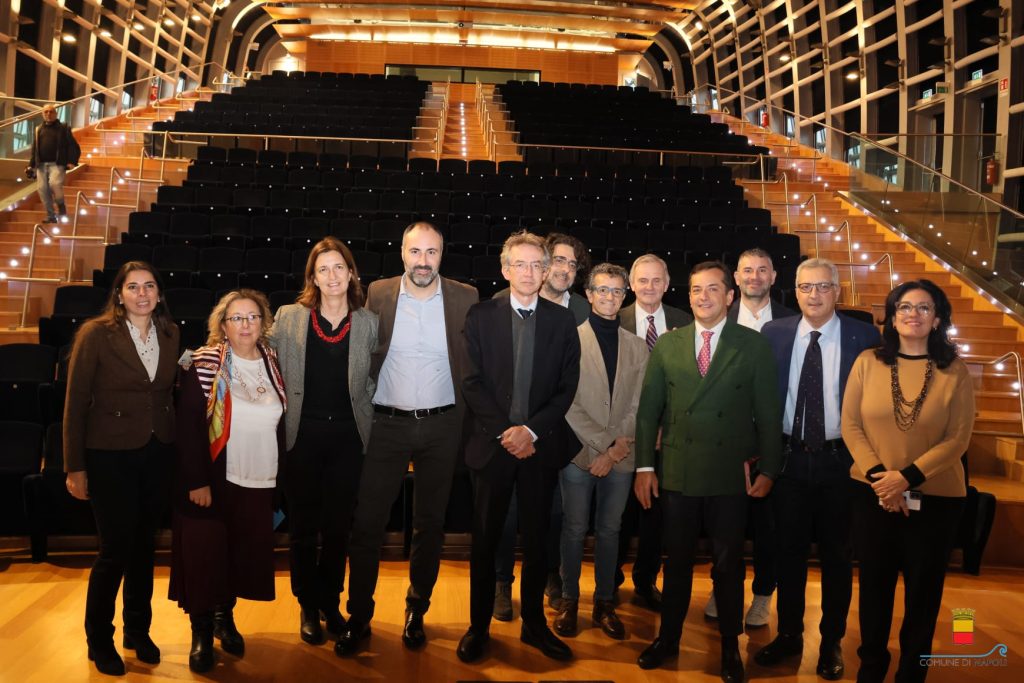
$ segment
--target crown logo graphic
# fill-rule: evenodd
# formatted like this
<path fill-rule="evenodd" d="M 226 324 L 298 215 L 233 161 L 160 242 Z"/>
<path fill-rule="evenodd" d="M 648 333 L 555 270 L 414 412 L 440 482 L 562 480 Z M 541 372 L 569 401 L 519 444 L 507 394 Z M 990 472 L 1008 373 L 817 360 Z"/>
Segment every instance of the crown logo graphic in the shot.
<path fill-rule="evenodd" d="M 952 627 L 953 643 L 956 645 L 972 645 L 974 642 L 974 624 L 975 610 L 968 608 L 952 608 L 953 618 Z"/>

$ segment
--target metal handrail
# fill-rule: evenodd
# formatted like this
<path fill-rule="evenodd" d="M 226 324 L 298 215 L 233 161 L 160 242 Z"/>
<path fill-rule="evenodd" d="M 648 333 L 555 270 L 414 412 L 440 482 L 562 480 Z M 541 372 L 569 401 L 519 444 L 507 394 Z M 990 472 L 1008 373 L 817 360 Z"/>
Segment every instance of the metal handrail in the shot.
<path fill-rule="evenodd" d="M 74 219 L 71 221 L 72 225 L 72 233 L 69 237 L 73 240 L 77 240 L 80 236 L 77 235 L 77 229 L 80 216 L 84 214 L 85 209 L 81 205 L 83 198 L 88 206 L 115 208 L 122 208 L 121 205 L 99 202 L 89 198 L 83 191 L 78 190 L 75 195 Z M 75 248 L 75 241 L 72 241 L 68 256 L 68 263 L 66 280 L 70 282 L 72 273 Z M 109 244 L 108 231 L 105 226 L 103 236 L 94 238 L 103 243 L 104 246 Z"/>
<path fill-rule="evenodd" d="M 990 359 L 984 359 L 980 357 L 962 357 L 965 363 L 978 365 L 993 366 L 996 370 L 1002 372 L 1005 368 L 1004 363 L 1011 359 L 1014 361 L 1016 381 L 1014 387 L 1017 395 L 1019 414 L 1022 431 L 1024 431 L 1024 379 L 1022 379 L 1022 360 L 1020 354 L 1015 351 L 1010 351 L 998 357 Z M 1020 434 L 1008 433 L 1005 435 L 1020 436 Z M 980 433 L 993 434 L 988 432 L 979 432 L 975 431 L 974 433 Z"/>
<path fill-rule="evenodd" d="M 263 139 L 265 143 L 272 139 L 303 140 L 332 141 L 367 142 L 386 142 L 412 144 L 423 141 L 412 139 L 381 138 L 338 137 L 326 136 L 306 136 L 248 133 L 218 133 L 194 131 L 158 131 L 151 134 L 162 136 L 164 141 L 160 157 L 150 157 L 154 159 L 180 159 L 180 157 L 167 157 L 167 143 L 198 145 L 199 146 L 207 144 L 203 141 L 180 138 L 174 136 L 201 136 L 207 138 L 215 137 L 256 138 Z"/>
<path fill-rule="evenodd" d="M 115 204 L 111 203 L 103 205 L 109 208 L 128 208 L 138 211 L 141 200 L 141 190 L 143 185 L 147 183 L 161 185 L 164 183 L 163 172 L 160 179 L 133 178 L 129 171 L 124 174 L 113 165 L 110 170 L 108 181 L 108 187 L 106 196 L 108 200 L 112 200 L 114 190 L 114 179 L 117 175 L 119 185 L 123 185 L 127 182 L 134 182 L 137 184 L 136 197 L 134 204 Z M 106 216 L 104 227 L 104 236 L 108 235 L 110 226 L 111 213 L 108 209 Z M 147 151 L 143 149 L 143 155 Z"/>
<path fill-rule="evenodd" d="M 769 180 L 753 181 L 753 184 L 757 184 L 761 185 L 761 191 L 762 207 L 767 207 L 766 192 L 766 185 L 783 183 L 785 196 L 789 198 L 788 183 L 788 178 L 786 173 L 782 171 L 775 180 L 767 181 Z M 787 207 L 786 216 L 787 233 L 791 233 L 792 231 L 788 208 Z"/>
<path fill-rule="evenodd" d="M 893 259 L 891 253 L 885 251 L 880 258 L 873 263 L 869 264 L 865 263 L 856 263 L 852 261 L 845 263 L 834 263 L 838 267 L 866 267 L 871 271 L 875 271 L 878 265 L 887 260 L 889 274 L 888 283 L 890 291 L 894 288 L 894 272 Z"/>
<path fill-rule="evenodd" d="M 839 234 L 845 229 L 847 232 L 847 243 L 848 263 L 853 264 L 852 252 L 853 250 L 853 242 L 852 227 L 849 220 L 844 220 L 838 229 L 825 231 L 817 230 L 817 222 L 815 230 L 806 230 L 798 229 L 793 232 L 800 234 L 813 234 L 814 238 L 815 258 L 820 258 L 818 235 L 831 235 L 839 242 Z M 850 267 L 850 293 L 851 305 L 855 306 L 859 304 L 857 297 L 856 288 L 855 272 L 852 264 Z"/>
<path fill-rule="evenodd" d="M 64 240 L 71 241 L 73 247 L 76 241 L 103 241 L 101 236 L 65 236 L 48 232 L 41 224 L 37 223 L 33 227 L 26 276 L 6 276 L 5 281 L 25 282 L 25 286 L 22 298 L 22 307 L 19 327 L 24 328 L 27 320 L 29 295 L 32 283 L 38 283 L 59 284 L 64 281 L 60 278 L 49 278 L 33 277 L 32 272 L 34 268 L 37 234 L 43 234 L 47 245 L 54 240 Z"/>

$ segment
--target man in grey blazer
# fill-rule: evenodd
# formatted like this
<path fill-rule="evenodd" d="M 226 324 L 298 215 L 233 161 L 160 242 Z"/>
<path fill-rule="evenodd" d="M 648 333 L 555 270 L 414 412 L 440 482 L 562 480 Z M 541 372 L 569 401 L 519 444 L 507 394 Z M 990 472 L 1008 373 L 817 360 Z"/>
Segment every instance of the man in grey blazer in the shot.
<path fill-rule="evenodd" d="M 401 245 L 405 274 L 370 284 L 366 306 L 379 315 L 379 345 L 373 355 L 371 374 L 377 381 L 372 428 L 362 475 L 350 546 L 349 621 L 334 649 L 339 656 L 354 654 L 370 633 L 381 546 L 392 506 L 412 460 L 416 479 L 410 564 L 410 577 L 402 639 L 407 648 L 418 648 L 426 642 L 423 621 L 438 574 L 443 540 L 443 526 L 462 433 L 464 407 L 462 388 L 465 361 L 463 328 L 467 311 L 480 298 L 475 288 L 438 276 L 444 242 L 441 233 L 431 223 L 415 222 L 406 229 Z"/>
<path fill-rule="evenodd" d="M 645 254 L 634 260 L 629 275 L 630 288 L 636 296 L 636 302 L 619 310 L 619 318 L 622 328 L 644 340 L 649 352 L 660 336 L 671 330 L 686 326 L 693 321 L 692 316 L 683 310 L 664 304 L 662 300 L 670 285 L 670 274 L 666 262 L 655 254 Z M 649 510 L 644 510 L 631 490 L 623 515 L 619 541 L 619 553 L 615 579 L 617 587 L 626 581 L 621 569 L 625 561 L 632 536 L 637 535 L 637 549 L 632 571 L 635 602 L 656 611 L 660 609 L 661 594 L 656 585 L 661 566 L 662 545 L 661 538 L 662 532 L 660 508 L 655 501 Z"/>

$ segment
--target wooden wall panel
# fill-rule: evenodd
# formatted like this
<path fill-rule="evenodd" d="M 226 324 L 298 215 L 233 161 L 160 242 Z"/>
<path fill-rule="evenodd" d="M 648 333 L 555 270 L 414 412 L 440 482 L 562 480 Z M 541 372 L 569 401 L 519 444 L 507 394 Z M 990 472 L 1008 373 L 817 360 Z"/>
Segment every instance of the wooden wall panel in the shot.
<path fill-rule="evenodd" d="M 542 80 L 604 84 L 618 84 L 620 80 L 620 55 L 615 53 L 594 53 L 548 50 L 446 45 L 414 45 L 410 44 L 331 41 L 313 41 L 306 45 L 306 69 L 313 71 L 325 71 L 383 73 L 386 64 L 413 64 L 427 66 L 450 66 L 534 70 L 540 70 Z"/>

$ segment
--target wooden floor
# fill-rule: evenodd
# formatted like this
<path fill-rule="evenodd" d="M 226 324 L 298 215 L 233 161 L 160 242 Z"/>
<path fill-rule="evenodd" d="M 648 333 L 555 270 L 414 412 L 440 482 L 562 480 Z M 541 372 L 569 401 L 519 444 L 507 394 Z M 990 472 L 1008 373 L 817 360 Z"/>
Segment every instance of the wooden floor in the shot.
<path fill-rule="evenodd" d="M 298 608 L 290 592 L 284 557 L 280 556 L 275 603 L 240 602 L 235 618 L 248 643 L 244 660 L 218 653 L 218 665 L 207 678 L 219 681 L 290 681 L 302 682 L 366 680 L 431 682 L 480 680 L 501 681 L 579 680 L 628 681 L 718 681 L 718 640 L 714 624 L 703 621 L 702 609 L 711 588 L 707 564 L 697 567 L 693 605 L 684 630 L 682 654 L 671 670 L 643 672 L 635 664 L 636 657 L 655 635 L 656 616 L 629 603 L 631 592 L 624 588 L 619 611 L 630 633 L 624 642 L 610 640 L 589 624 L 592 566 L 585 564 L 580 636 L 569 640 L 577 658 L 567 666 L 551 661 L 518 642 L 519 622 L 493 623 L 490 656 L 477 666 L 465 666 L 454 656 L 457 643 L 467 626 L 469 590 L 467 561 L 445 560 L 427 621 L 428 646 L 421 652 L 406 652 L 400 640 L 407 565 L 397 560 L 382 564 L 376 619 L 367 651 L 354 659 L 335 658 L 331 644 L 312 648 L 298 639 Z M 85 554 L 51 558 L 51 563 L 32 565 L 25 556 L 0 555 L 0 683 L 106 681 L 88 662 L 82 625 L 89 559 Z M 935 641 L 935 653 L 982 654 L 1000 642 L 1008 647 L 1005 667 L 958 666 L 932 670 L 928 681 L 1020 681 L 1024 672 L 1024 592 L 1024 571 L 986 569 L 982 578 L 952 572 L 948 578 Z M 191 635 L 187 618 L 165 597 L 168 583 L 167 557 L 161 554 L 157 572 L 152 635 L 163 651 L 163 663 L 153 667 L 126 656 L 127 680 L 154 682 L 199 679 L 186 668 Z M 774 635 L 774 626 L 753 630 L 740 640 L 750 678 L 816 682 L 817 622 L 821 612 L 818 569 L 813 569 L 808 583 L 807 646 L 799 668 L 763 669 L 752 662 L 754 652 Z M 976 609 L 975 645 L 953 647 L 951 640 L 951 608 Z M 857 631 L 856 587 L 845 646 L 848 680 L 855 680 Z M 897 623 L 902 611 L 900 593 L 897 606 Z M 116 641 L 120 650 L 120 627 Z"/>

